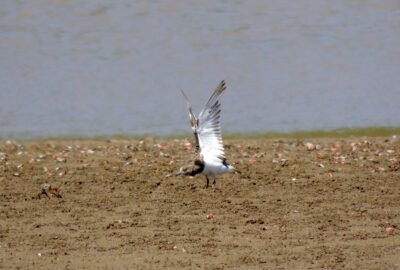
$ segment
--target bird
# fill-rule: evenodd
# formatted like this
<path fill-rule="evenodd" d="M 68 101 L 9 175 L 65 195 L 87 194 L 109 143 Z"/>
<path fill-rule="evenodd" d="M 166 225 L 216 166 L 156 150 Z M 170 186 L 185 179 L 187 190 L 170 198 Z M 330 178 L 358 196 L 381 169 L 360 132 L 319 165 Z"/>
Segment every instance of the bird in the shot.
<path fill-rule="evenodd" d="M 190 123 L 196 140 L 196 149 L 199 154 L 198 158 L 194 162 L 194 169 L 182 172 L 182 174 L 192 176 L 202 173 L 206 179 L 206 188 L 209 188 L 210 177 L 213 181 L 213 187 L 216 183 L 216 176 L 222 174 L 230 172 L 235 172 L 240 173 L 235 167 L 228 163 L 225 156 L 220 124 L 221 112 L 221 104 L 220 99 L 226 88 L 226 84 L 224 80 L 222 80 L 214 91 L 203 109 L 196 118 L 193 112 L 189 100 L 183 90 L 181 91 L 186 103 L 189 114 Z"/>

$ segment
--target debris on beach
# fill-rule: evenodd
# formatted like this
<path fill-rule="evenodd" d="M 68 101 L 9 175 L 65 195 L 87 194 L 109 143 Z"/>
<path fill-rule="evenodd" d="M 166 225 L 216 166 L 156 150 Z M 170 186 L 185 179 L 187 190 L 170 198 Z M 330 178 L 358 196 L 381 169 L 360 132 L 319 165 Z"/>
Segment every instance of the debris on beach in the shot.
<path fill-rule="evenodd" d="M 60 189 L 57 187 L 53 187 L 49 184 L 47 183 L 45 183 L 40 186 L 42 192 L 38 193 L 37 198 L 40 199 L 43 197 L 49 198 L 54 197 L 58 198 L 62 198 L 61 194 L 60 193 Z"/>

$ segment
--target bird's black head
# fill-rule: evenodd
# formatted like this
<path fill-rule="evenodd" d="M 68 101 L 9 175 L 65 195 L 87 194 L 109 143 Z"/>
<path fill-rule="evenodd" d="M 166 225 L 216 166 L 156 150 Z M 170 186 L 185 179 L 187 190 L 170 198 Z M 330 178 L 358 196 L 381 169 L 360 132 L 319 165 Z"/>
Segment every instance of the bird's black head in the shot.
<path fill-rule="evenodd" d="M 197 159 L 194 161 L 194 165 L 201 167 L 204 167 L 204 162 L 201 160 Z"/>

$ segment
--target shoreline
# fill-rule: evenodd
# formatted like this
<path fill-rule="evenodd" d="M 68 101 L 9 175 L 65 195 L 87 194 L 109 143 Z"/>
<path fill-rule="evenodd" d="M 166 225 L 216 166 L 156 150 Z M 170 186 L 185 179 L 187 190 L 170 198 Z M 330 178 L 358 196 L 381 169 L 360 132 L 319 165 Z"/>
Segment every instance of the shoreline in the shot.
<path fill-rule="evenodd" d="M 294 139 L 323 138 L 337 138 L 364 137 L 382 137 L 395 135 L 400 136 L 400 127 L 367 127 L 359 128 L 355 127 L 353 128 L 322 129 L 310 130 L 299 130 L 284 132 L 276 132 L 278 131 L 243 133 L 237 132 L 231 133 L 223 131 L 223 138 L 232 139 L 276 139 L 280 138 L 285 139 Z M 125 140 L 149 138 L 162 139 L 181 139 L 193 136 L 189 131 L 188 133 L 171 135 L 156 135 L 152 134 L 134 135 L 124 135 L 120 134 L 110 135 L 98 135 L 92 136 L 88 135 L 44 136 L 34 137 L 36 136 L 20 136 L 0 137 L 0 142 L 8 140 L 22 141 L 26 142 L 33 141 L 37 141 L 54 140 L 58 141 L 67 140 L 115 140 L 120 139 Z"/>

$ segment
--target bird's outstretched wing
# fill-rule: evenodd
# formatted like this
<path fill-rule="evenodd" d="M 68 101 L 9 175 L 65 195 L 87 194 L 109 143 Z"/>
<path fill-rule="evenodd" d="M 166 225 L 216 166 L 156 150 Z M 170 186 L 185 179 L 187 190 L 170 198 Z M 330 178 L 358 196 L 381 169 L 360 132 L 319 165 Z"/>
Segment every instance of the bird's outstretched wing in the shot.
<path fill-rule="evenodd" d="M 182 89 L 181 91 L 183 96 L 185 100 L 188 111 L 189 111 L 189 115 L 190 121 L 193 131 L 195 131 L 197 126 L 197 119 L 193 113 L 192 110 L 190 103 L 186 95 L 183 91 Z"/>
<path fill-rule="evenodd" d="M 220 118 L 221 108 L 220 110 L 221 104 L 219 100 L 221 96 L 226 89 L 225 81 L 221 81 L 208 101 L 204 109 L 201 111 L 197 120 L 197 125 L 195 129 L 195 134 L 198 140 L 199 146 L 201 150 L 200 154 L 203 159 L 208 162 L 219 162 L 225 159 L 224 149 L 223 144 L 221 133 Z"/>
<path fill-rule="evenodd" d="M 195 136 L 196 144 L 196 148 L 198 151 L 199 147 L 199 141 L 197 133 L 198 121 L 198 120 L 194 114 L 193 114 L 191 106 L 189 101 L 185 93 L 181 89 L 182 95 L 183 95 L 186 102 L 186 104 L 189 114 L 190 121 L 193 132 Z"/>

